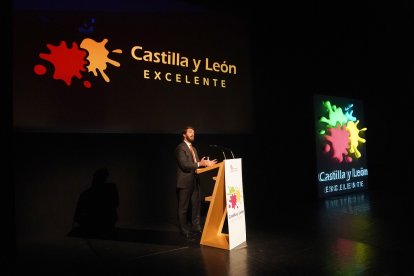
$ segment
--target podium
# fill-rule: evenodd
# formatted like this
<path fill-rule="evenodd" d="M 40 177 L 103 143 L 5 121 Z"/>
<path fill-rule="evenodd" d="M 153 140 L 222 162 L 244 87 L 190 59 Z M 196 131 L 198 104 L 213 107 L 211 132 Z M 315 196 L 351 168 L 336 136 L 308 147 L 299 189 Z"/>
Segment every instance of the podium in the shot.
<path fill-rule="evenodd" d="M 211 196 L 207 196 L 204 200 L 210 202 L 206 219 L 200 242 L 200 244 L 223 249 L 230 250 L 246 241 L 244 210 L 241 167 L 241 159 L 229 159 L 209 167 L 202 168 L 195 170 L 198 175 L 213 170 L 218 170 L 217 175 L 213 178 L 215 181 L 213 192 Z M 226 219 L 226 215 L 228 219 L 229 233 L 222 233 L 223 227 Z"/>

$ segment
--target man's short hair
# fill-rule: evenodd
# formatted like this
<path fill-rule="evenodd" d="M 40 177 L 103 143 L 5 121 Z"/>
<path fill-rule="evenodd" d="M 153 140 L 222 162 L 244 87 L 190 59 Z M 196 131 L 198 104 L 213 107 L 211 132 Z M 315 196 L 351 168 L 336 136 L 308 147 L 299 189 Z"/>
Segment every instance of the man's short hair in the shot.
<path fill-rule="evenodd" d="M 186 134 L 187 130 L 190 129 L 194 130 L 195 129 L 191 126 L 185 126 L 187 127 L 183 128 L 181 133 L 182 135 Z"/>

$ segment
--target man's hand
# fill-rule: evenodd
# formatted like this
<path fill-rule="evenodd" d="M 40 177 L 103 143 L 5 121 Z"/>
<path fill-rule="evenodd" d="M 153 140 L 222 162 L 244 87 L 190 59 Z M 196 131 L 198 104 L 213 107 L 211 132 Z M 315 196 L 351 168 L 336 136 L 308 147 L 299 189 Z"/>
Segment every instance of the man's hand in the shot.
<path fill-rule="evenodd" d="M 213 160 L 209 160 L 209 158 L 208 156 L 206 160 L 206 157 L 203 157 L 200 161 L 200 166 L 207 167 L 215 165 L 217 162 L 217 160 L 215 159 Z"/>

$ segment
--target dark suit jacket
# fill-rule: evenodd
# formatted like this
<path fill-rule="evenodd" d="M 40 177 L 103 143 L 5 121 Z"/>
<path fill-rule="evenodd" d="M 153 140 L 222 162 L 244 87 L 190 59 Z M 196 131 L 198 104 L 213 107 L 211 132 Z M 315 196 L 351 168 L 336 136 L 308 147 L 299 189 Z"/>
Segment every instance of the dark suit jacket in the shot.
<path fill-rule="evenodd" d="M 175 150 L 175 155 L 177 166 L 176 171 L 177 169 L 177 188 L 190 188 L 194 185 L 199 181 L 199 176 L 194 172 L 198 167 L 194 161 L 190 149 L 184 141 L 178 145 Z M 193 145 L 193 149 L 198 163 L 199 159 L 196 148 Z"/>

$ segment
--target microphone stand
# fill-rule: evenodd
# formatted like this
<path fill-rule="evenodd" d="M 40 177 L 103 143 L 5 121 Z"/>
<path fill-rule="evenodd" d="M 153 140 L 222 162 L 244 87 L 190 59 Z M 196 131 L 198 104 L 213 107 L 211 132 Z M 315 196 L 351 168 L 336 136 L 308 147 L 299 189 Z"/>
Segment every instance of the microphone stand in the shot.
<path fill-rule="evenodd" d="M 232 160 L 233 159 L 235 158 L 233 153 L 231 149 L 226 147 L 220 146 L 216 146 L 222 149 L 226 150 L 230 152 L 232 156 Z"/>
<path fill-rule="evenodd" d="M 210 145 L 208 146 L 217 148 L 222 152 L 224 159 L 227 159 L 224 151 L 223 148 L 217 145 Z"/>
<path fill-rule="evenodd" d="M 234 159 L 235 158 L 233 153 L 231 149 L 227 148 L 224 148 L 229 151 L 230 151 L 231 155 L 232 155 L 232 159 Z"/>

